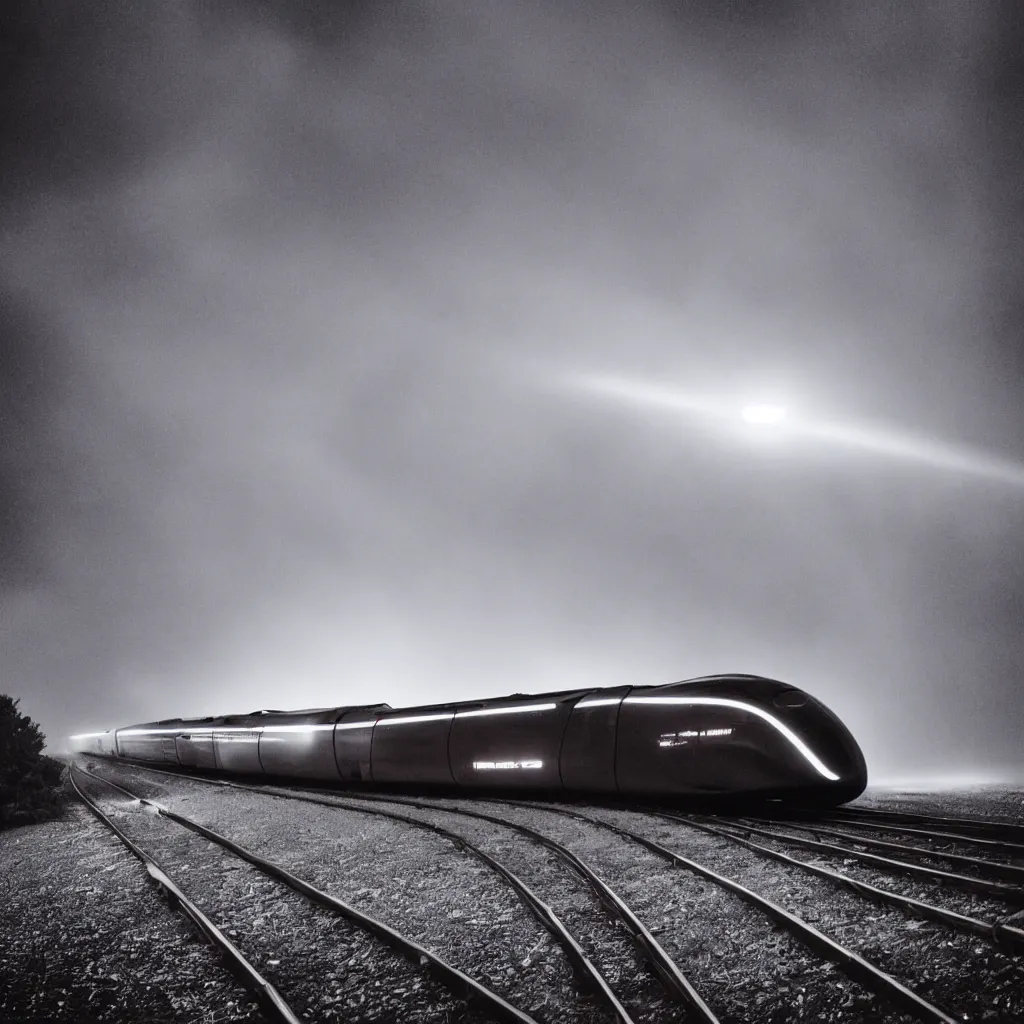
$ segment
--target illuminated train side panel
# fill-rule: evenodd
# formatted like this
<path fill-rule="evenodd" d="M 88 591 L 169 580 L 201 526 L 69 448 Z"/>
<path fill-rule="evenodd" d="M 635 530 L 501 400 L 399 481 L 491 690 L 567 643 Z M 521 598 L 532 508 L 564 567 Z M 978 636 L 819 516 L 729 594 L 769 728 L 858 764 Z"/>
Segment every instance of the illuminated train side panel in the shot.
<path fill-rule="evenodd" d="M 463 788 L 521 787 L 554 790 L 565 789 L 560 769 L 565 729 L 578 699 L 590 691 L 570 691 L 545 695 L 514 695 L 510 698 L 487 702 L 479 707 L 461 710 L 454 716 L 449 743 L 449 754 L 454 781 Z"/>
<path fill-rule="evenodd" d="M 239 726 L 258 735 L 258 757 L 263 773 L 267 775 L 329 781 L 338 781 L 339 777 L 334 750 L 334 735 L 336 720 L 346 709 L 341 708 L 292 713 L 274 712 L 250 716 Z"/>
<path fill-rule="evenodd" d="M 83 752 L 237 773 L 352 783 L 441 785 L 466 790 L 506 788 L 692 796 L 755 795 L 839 803 L 855 798 L 866 786 L 867 774 L 862 752 L 844 725 L 829 709 L 804 692 L 777 681 L 754 676 L 735 675 L 702 678 L 663 686 L 580 690 L 400 709 L 380 705 L 295 712 L 264 712 L 213 719 L 165 721 L 74 738 Z"/>
<path fill-rule="evenodd" d="M 173 719 L 144 725 L 129 727 L 116 730 L 115 745 L 118 756 L 137 760 L 176 764 L 180 764 L 177 748 L 176 737 L 180 734 L 185 735 L 178 720 Z"/>

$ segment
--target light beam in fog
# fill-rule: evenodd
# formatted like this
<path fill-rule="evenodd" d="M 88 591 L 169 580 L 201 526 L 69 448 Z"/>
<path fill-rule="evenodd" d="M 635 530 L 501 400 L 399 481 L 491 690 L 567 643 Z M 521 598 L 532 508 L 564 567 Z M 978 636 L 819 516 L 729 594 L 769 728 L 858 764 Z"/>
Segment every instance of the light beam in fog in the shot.
<path fill-rule="evenodd" d="M 1024 488 L 1024 465 L 977 449 L 937 440 L 908 435 L 889 429 L 858 424 L 806 419 L 792 416 L 785 406 L 761 402 L 741 406 L 740 416 L 746 423 L 783 430 L 789 438 L 823 442 L 838 448 L 857 450 L 950 472 L 973 476 Z M 688 393 L 611 376 L 594 376 L 574 377 L 571 382 L 574 388 L 613 399 L 627 405 L 665 409 L 680 413 L 697 415 L 709 421 L 719 420 L 726 426 L 736 421 L 736 403 L 720 396 Z"/>
<path fill-rule="evenodd" d="M 761 426 L 777 426 L 787 419 L 787 409 L 781 405 L 769 403 L 753 403 L 744 406 L 741 410 L 741 417 L 748 423 Z"/>

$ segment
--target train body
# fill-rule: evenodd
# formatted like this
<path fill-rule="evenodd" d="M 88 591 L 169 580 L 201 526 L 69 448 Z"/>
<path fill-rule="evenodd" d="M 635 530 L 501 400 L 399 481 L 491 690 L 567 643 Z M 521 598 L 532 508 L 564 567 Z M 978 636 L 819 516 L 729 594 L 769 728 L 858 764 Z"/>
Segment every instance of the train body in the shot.
<path fill-rule="evenodd" d="M 576 690 L 396 709 L 384 704 L 289 712 L 267 711 L 200 719 L 173 719 L 71 737 L 76 751 L 155 764 L 257 776 L 376 786 L 436 786 L 468 791 L 512 789 L 548 792 L 655 795 L 661 797 L 756 797 L 835 805 L 856 798 L 868 783 L 864 757 L 849 730 L 829 709 L 805 692 L 777 681 L 749 675 L 722 675 L 664 685 Z"/>

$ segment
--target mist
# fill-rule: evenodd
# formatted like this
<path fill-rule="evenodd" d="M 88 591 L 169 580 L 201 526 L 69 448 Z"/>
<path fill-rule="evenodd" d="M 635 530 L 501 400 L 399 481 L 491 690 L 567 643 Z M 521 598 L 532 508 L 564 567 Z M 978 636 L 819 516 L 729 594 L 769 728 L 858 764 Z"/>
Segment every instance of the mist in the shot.
<path fill-rule="evenodd" d="M 1016 342 L 1021 296 L 1014 269 L 1015 97 L 1004 88 L 1014 38 L 1001 7 L 950 2 L 907 6 L 779 4 L 772 14 L 724 14 L 719 4 L 354 3 L 310 3 L 21 6 L 19 34 L 30 55 L 3 73 L 11 134 L 0 235 L 3 341 L 0 584 L 0 683 L 58 746 L 68 733 L 172 716 L 388 701 L 394 706 L 581 686 L 661 683 L 712 672 L 748 671 L 792 681 L 833 707 L 863 745 L 873 780 L 938 772 L 1022 776 L 1024 497 L 1020 485 L 850 447 L 753 446 L 705 421 L 590 395 L 571 381 L 604 374 L 683 392 L 778 397 L 827 421 L 860 422 L 1020 464 L 1024 401 Z"/>

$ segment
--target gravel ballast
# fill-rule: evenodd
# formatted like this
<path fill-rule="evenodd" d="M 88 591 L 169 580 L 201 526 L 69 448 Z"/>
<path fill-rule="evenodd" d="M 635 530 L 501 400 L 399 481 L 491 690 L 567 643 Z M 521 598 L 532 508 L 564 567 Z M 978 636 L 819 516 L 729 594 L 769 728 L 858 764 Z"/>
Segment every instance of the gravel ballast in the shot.
<path fill-rule="evenodd" d="M 263 1019 L 251 997 L 221 968 L 219 955 L 198 936 L 192 925 L 169 908 L 134 856 L 81 805 L 72 805 L 59 820 L 0 833 L 0 1020 L 7 1022 L 35 1021 L 108 1022 L 253 1021 Z"/>
<path fill-rule="evenodd" d="M 619 836 L 548 809 L 477 800 L 424 798 L 430 807 L 418 810 L 393 801 L 361 801 L 338 789 L 328 807 L 153 773 L 130 765 L 96 761 L 97 772 L 214 829 L 409 936 L 546 1024 L 610 1019 L 579 982 L 562 951 L 500 876 L 466 851 L 422 828 L 364 812 L 384 809 L 445 827 L 498 858 L 551 905 L 641 1024 L 693 1019 L 667 992 L 585 883 L 549 850 L 504 827 L 457 814 L 460 809 L 485 811 L 537 830 L 568 847 L 617 891 L 726 1024 L 798 1021 L 902 1021 L 907 1019 L 737 897 Z M 311 909 L 299 896 L 191 832 L 94 782 L 90 787 L 123 827 L 167 865 L 171 873 L 308 1020 L 452 1022 L 488 1019 L 426 974 L 329 911 Z M 605 807 L 587 812 L 633 829 L 765 895 L 893 975 L 959 1020 L 1007 1023 L 1024 1019 L 1022 962 L 987 941 L 871 903 L 798 868 L 785 866 L 723 839 L 644 814 Z M 193 941 L 191 926 L 168 910 L 138 864 L 94 820 L 75 807 L 70 813 L 134 880 L 134 888 L 121 887 L 115 933 L 154 947 L 150 972 L 123 974 L 151 1001 L 137 1013 L 128 999 L 102 1016 L 88 1016 L 105 995 L 110 963 L 97 953 L 91 930 L 66 942 L 60 924 L 48 930 L 54 963 L 97 964 L 105 974 L 70 990 L 71 999 L 28 998 L 24 993 L 55 980 L 37 973 L 25 951 L 25 900 L 19 904 L 15 941 L 0 951 L 17 977 L 18 1003 L 0 1004 L 2 1020 L 197 1020 L 217 1024 L 261 1018 L 206 945 Z M 997 909 L 991 901 L 758 837 L 757 841 L 876 884 L 987 917 Z M 46 856 L 10 861 L 16 886 L 42 905 L 53 893 L 42 876 L 66 835 L 40 834 Z M 898 809 L 1014 819 L 1012 793 L 988 804 L 931 798 Z M 179 972 L 191 951 L 200 953 L 210 976 L 191 989 Z M 63 922 L 76 923 L 71 883 L 64 897 Z M 12 832 L 0 837 L 0 856 L 8 857 Z M 168 928 L 184 937 L 177 945 L 166 937 Z M 143 958 L 127 956 L 130 973 Z M 0 919 L 11 931 L 13 913 Z M 5 1015 L 8 1004 L 22 1015 Z"/>

